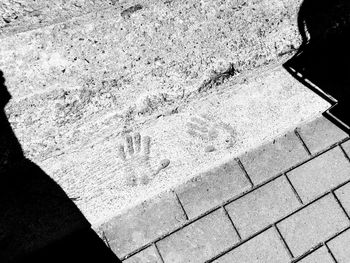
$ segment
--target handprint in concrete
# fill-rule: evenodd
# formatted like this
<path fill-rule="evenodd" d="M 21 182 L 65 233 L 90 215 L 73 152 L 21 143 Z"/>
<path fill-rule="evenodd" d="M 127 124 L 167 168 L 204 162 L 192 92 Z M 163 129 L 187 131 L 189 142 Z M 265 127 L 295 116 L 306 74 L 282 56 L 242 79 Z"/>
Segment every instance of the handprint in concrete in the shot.
<path fill-rule="evenodd" d="M 125 139 L 126 150 L 124 145 L 118 145 L 118 156 L 124 163 L 123 167 L 126 178 L 127 185 L 131 186 L 144 185 L 148 184 L 152 179 L 170 164 L 170 162 L 167 158 L 160 161 L 158 167 L 152 168 L 150 161 L 150 154 L 151 138 L 148 136 L 141 137 L 140 133 L 136 133 L 132 136 L 128 134 Z"/>
<path fill-rule="evenodd" d="M 228 148 L 233 147 L 235 142 L 236 134 L 232 126 L 228 124 L 209 116 L 205 114 L 202 114 L 196 117 L 192 117 L 188 123 L 187 121 L 187 133 L 191 135 L 192 137 L 200 139 L 206 143 L 205 151 L 210 152 L 215 151 L 219 147 L 223 146 L 224 148 Z"/>

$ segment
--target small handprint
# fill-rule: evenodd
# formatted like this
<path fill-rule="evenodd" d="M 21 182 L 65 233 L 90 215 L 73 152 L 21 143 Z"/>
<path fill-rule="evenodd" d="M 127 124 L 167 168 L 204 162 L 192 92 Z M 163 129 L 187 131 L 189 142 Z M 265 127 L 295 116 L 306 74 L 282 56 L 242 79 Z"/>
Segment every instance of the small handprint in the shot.
<path fill-rule="evenodd" d="M 187 133 L 191 135 L 192 137 L 199 138 L 204 141 L 207 142 L 207 146 L 205 147 L 205 151 L 208 152 L 214 151 L 219 144 L 224 144 L 225 148 L 233 147 L 235 140 L 236 134 L 234 130 L 230 125 L 225 123 L 221 121 L 216 120 L 208 115 L 202 114 L 197 117 L 192 117 L 187 124 Z"/>
<path fill-rule="evenodd" d="M 118 157 L 121 158 L 124 163 L 124 172 L 126 176 L 128 186 L 136 186 L 141 184 L 145 185 L 149 183 L 151 179 L 155 176 L 162 170 L 166 168 L 170 163 L 169 159 L 164 159 L 161 161 L 156 169 L 152 169 L 150 162 L 150 152 L 151 138 L 148 136 L 141 137 L 140 133 L 136 133 L 132 136 L 128 135 L 125 137 L 126 151 L 125 150 L 124 145 L 118 145 Z"/>

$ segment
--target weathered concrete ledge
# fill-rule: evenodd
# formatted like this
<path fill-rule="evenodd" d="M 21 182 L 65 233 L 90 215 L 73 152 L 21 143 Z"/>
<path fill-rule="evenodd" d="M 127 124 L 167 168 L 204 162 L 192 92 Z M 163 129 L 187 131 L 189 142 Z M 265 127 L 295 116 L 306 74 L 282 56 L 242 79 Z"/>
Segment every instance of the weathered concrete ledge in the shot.
<path fill-rule="evenodd" d="M 9 34 L 2 34 L 0 41 L 0 68 L 4 73 L 9 91 L 13 97 L 6 109 L 11 124 L 27 156 L 38 164 L 62 186 L 92 223 L 102 222 L 124 209 L 178 184 L 227 157 L 231 158 L 268 140 L 328 109 L 329 104 L 310 92 L 281 68 L 271 69 L 293 54 L 299 43 L 296 18 L 300 1 L 279 0 L 195 1 L 138 1 L 115 4 L 113 8 L 86 5 L 83 13 L 50 13 L 44 9 L 41 15 L 47 25 L 43 27 L 33 23 L 37 29 L 31 30 L 25 19 L 7 27 Z M 152 137 L 152 149 L 144 157 L 127 153 L 125 159 L 117 150 L 126 135 L 138 133 Z M 136 186 L 128 184 L 132 179 L 157 170 L 158 163 L 165 158 L 171 161 L 169 166 Z"/>
<path fill-rule="evenodd" d="M 311 120 L 329 108 L 329 104 L 302 85 L 280 66 L 239 82 L 231 80 L 198 96 L 191 101 L 184 103 L 171 111 L 164 111 L 155 118 L 151 118 L 142 123 L 133 123 L 128 134 L 133 136 L 137 133 L 141 133 L 141 142 L 148 135 L 151 139 L 151 144 L 147 151 L 144 146 L 138 153 L 137 140 L 134 140 L 134 151 L 130 151 L 124 135 L 117 132 L 123 128 L 123 123 L 114 118 L 95 126 L 94 141 L 70 150 L 61 155 L 38 162 L 43 169 L 58 182 L 71 197 L 76 199 L 76 203 L 90 222 L 96 225 L 121 212 L 157 194 L 184 182 L 197 174 L 258 146 L 280 135 L 306 121 Z M 164 169 L 157 172 L 160 162 L 165 159 L 170 160 L 170 164 Z M 120 145 L 125 147 L 125 158 L 119 154 Z"/>
<path fill-rule="evenodd" d="M 83 137 L 89 140 L 97 128 L 83 129 L 83 125 L 113 116 L 121 120 L 126 131 L 130 128 L 129 123 L 136 118 L 143 122 L 142 117 L 155 116 L 165 107 L 178 105 L 193 93 L 202 92 L 226 78 L 236 76 L 255 68 L 279 61 L 299 44 L 296 23 L 298 1 L 267 0 L 241 1 L 179 1 L 163 1 L 139 2 L 141 8 L 121 9 L 122 5 L 71 19 L 61 23 L 5 37 L 0 40 L 0 68 L 4 73 L 8 88 L 13 98 L 7 110 L 11 122 L 29 157 L 39 160 L 67 151 Z"/>

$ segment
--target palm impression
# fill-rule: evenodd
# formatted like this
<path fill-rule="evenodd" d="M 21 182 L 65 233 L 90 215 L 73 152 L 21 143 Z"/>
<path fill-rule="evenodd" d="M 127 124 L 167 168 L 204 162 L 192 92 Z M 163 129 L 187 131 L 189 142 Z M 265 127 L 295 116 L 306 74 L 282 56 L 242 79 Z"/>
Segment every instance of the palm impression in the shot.
<path fill-rule="evenodd" d="M 233 147 L 235 142 L 236 134 L 234 130 L 231 125 L 225 123 L 219 120 L 214 120 L 216 119 L 204 114 L 202 114 L 196 117 L 191 117 L 189 122 L 186 123 L 187 129 L 187 133 L 191 135 L 192 137 L 200 139 L 206 143 L 206 148 L 205 146 L 206 151 L 210 151 L 214 150 L 218 148 L 228 148 Z"/>
<path fill-rule="evenodd" d="M 141 137 L 140 133 L 136 133 L 132 136 L 128 134 L 125 138 L 125 148 L 123 144 L 118 145 L 118 156 L 124 163 L 123 167 L 126 181 L 127 185 L 131 186 L 144 185 L 148 184 L 153 178 L 169 165 L 170 161 L 168 159 L 164 159 L 160 161 L 158 166 L 154 168 L 151 166 L 150 161 L 151 138 L 148 136 Z"/>

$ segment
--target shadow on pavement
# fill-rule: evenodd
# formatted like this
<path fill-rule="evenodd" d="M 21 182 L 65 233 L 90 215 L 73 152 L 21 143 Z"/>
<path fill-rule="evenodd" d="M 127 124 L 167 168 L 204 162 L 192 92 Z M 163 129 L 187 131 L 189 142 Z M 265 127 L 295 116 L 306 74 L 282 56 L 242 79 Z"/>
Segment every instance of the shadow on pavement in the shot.
<path fill-rule="evenodd" d="M 11 97 L 7 90 L 2 72 L 0 70 L 0 259 L 0 263 L 16 262 L 121 262 L 91 228 L 89 223 L 80 211 L 57 183 L 35 164 L 24 157 L 22 149 L 9 123 L 4 109 Z"/>
<path fill-rule="evenodd" d="M 349 133 L 350 119 L 350 14 L 350 0 L 304 0 L 299 10 L 298 17 L 298 26 L 303 42 L 296 55 L 283 65 L 298 80 L 332 104 L 332 108 L 323 115 L 345 131 Z"/>

